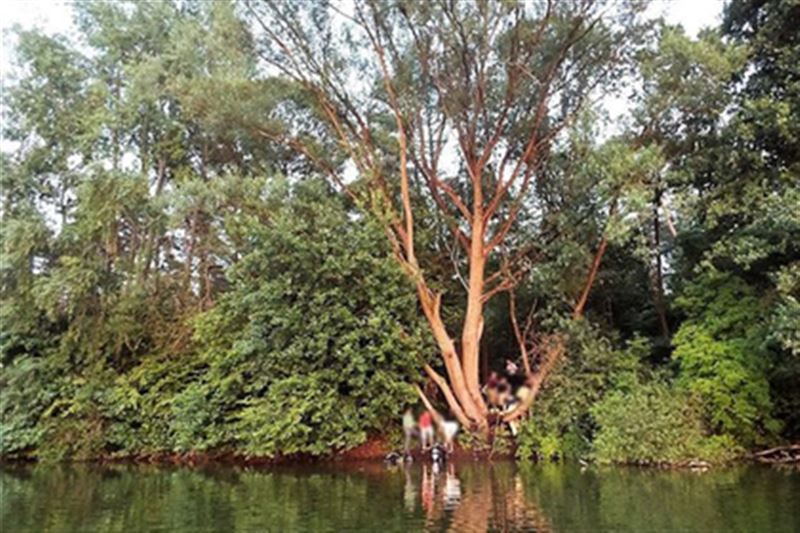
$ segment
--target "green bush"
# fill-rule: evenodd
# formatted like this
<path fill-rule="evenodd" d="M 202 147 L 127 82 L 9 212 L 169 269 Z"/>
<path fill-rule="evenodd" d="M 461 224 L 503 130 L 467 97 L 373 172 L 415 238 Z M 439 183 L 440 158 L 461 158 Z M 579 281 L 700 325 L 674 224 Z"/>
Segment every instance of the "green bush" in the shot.
<path fill-rule="evenodd" d="M 730 435 L 743 446 L 748 447 L 769 442 L 781 428 L 771 415 L 773 411 L 768 374 L 771 364 L 771 355 L 767 348 L 768 333 L 766 327 L 768 315 L 752 288 L 736 277 L 714 273 L 705 275 L 688 287 L 676 301 L 689 315 L 673 338 L 674 350 L 673 357 L 680 364 L 678 384 L 701 399 L 703 420 L 714 434 Z"/>
<path fill-rule="evenodd" d="M 714 461 L 726 460 L 740 451 L 729 437 L 705 437 L 700 416 L 695 406 L 686 393 L 672 388 L 664 383 L 655 382 L 636 386 L 627 391 L 613 391 L 591 409 L 599 429 L 593 443 L 595 459 L 603 463 L 617 462 L 641 464 L 675 463 L 695 459 Z"/>
<path fill-rule="evenodd" d="M 599 428 L 594 443 L 594 456 L 601 462 L 620 462 L 643 463 L 674 462 L 691 457 L 702 434 L 698 421 L 685 396 L 675 393 L 663 384 L 652 384 L 638 387 L 628 392 L 614 391 L 591 409 Z"/>
<path fill-rule="evenodd" d="M 616 349 L 613 343 L 585 320 L 575 324 L 569 324 L 568 350 L 561 364 L 556 367 L 546 382 L 529 415 L 521 425 L 517 441 L 517 457 L 521 459 L 575 459 L 588 456 L 591 451 L 591 443 L 596 427 L 590 410 L 609 391 L 625 383 L 638 380 L 638 376 L 645 371 L 641 360 L 649 353 L 650 345 L 642 339 L 634 338 L 622 349 Z"/>
<path fill-rule="evenodd" d="M 423 354 L 432 353 L 417 308 L 414 290 L 389 253 L 384 234 L 364 220 L 355 218 L 346 203 L 317 182 L 305 182 L 292 187 L 276 179 L 261 201 L 273 207 L 268 226 L 256 219 L 241 219 L 237 228 L 248 249 L 228 271 L 227 289 L 209 310 L 190 318 L 194 338 L 182 340 L 175 352 L 168 349 L 138 355 L 128 365 L 117 355 L 128 351 L 102 341 L 92 350 L 70 351 L 79 338 L 69 333 L 42 358 L 18 353 L 0 371 L 0 415 L 0 452 L 5 456 L 26 456 L 53 459 L 86 459 L 99 456 L 218 450 L 270 456 L 298 453 L 322 455 L 364 443 L 370 433 L 380 432 L 417 398 L 409 384 L 418 377 Z M 91 315 L 80 335 L 93 333 L 97 328 L 120 329 L 99 316 Z"/>
<path fill-rule="evenodd" d="M 0 455 L 8 457 L 22 457 L 33 453 L 42 441 L 43 428 L 39 423 L 39 418 L 53 399 L 52 379 L 54 375 L 44 360 L 30 357 L 21 357 L 12 364 L 4 367 L 0 373 L 0 440 Z"/>
<path fill-rule="evenodd" d="M 215 307 L 196 321 L 195 338 L 203 368 L 194 382 L 174 398 L 172 426 L 178 449 L 228 446 L 248 454 L 271 456 L 296 453 L 320 455 L 364 443 L 369 433 L 383 430 L 387 422 L 400 414 L 405 405 L 416 400 L 409 383 L 416 375 L 426 347 L 414 294 L 406 278 L 388 254 L 383 236 L 374 226 L 352 219 L 341 200 L 329 197 L 317 184 L 302 184 L 293 189 L 282 208 L 273 213 L 270 226 L 249 228 L 255 249 L 230 270 L 230 288 Z"/>
<path fill-rule="evenodd" d="M 367 435 L 364 419 L 359 412 L 358 402 L 352 397 L 343 397 L 330 385 L 336 381 L 330 372 L 323 371 L 314 374 L 288 377 L 271 385 L 264 397 L 248 401 L 240 416 L 240 422 L 236 425 L 237 439 L 245 453 L 263 456 L 301 453 L 321 456 L 332 451 L 346 449 L 364 442 Z"/>

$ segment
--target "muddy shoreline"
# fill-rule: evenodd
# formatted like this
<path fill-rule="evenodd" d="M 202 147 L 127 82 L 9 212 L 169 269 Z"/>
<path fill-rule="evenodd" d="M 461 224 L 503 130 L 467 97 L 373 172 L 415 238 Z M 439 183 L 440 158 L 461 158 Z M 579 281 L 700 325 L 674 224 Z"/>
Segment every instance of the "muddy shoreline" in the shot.
<path fill-rule="evenodd" d="M 71 459 L 54 462 L 75 463 L 195 466 L 226 465 L 233 466 L 268 466 L 279 465 L 372 462 L 383 462 L 388 454 L 399 450 L 391 445 L 386 438 L 373 438 L 358 446 L 341 452 L 334 452 L 328 455 L 318 456 L 303 454 L 280 455 L 271 457 L 245 454 L 229 450 L 176 452 L 157 452 L 145 454 L 110 454 L 84 459 Z M 474 451 L 457 446 L 449 459 L 457 461 L 514 460 L 514 453 L 496 453 L 492 454 Z M 47 461 L 29 457 L 0 457 L 1 464 L 48 462 Z M 415 461 L 428 460 L 428 453 L 416 448 L 410 453 Z"/>
<path fill-rule="evenodd" d="M 387 439 L 379 437 L 371 439 L 359 446 L 342 452 L 321 456 L 304 454 L 281 455 L 272 457 L 249 455 L 227 450 L 200 452 L 155 452 L 150 454 L 108 455 L 79 460 L 73 459 L 55 462 L 62 463 L 154 465 L 198 467 L 221 465 L 226 466 L 284 466 L 310 464 L 337 464 L 375 462 L 383 462 L 388 454 L 399 450 L 390 445 Z M 766 450 L 751 452 L 724 464 L 748 463 L 775 464 L 788 465 L 800 468 L 800 454 L 795 455 L 800 449 L 800 443 Z M 515 461 L 514 451 L 498 453 L 481 452 L 457 446 L 448 459 L 456 462 L 473 461 Z M 725 465 L 715 464 L 698 460 L 689 460 L 675 463 L 659 462 L 637 463 L 616 463 L 616 466 L 662 469 L 680 469 L 703 470 Z M 0 464 L 44 463 L 49 461 L 28 457 L 0 457 Z M 416 448 L 411 451 L 414 462 L 430 461 L 428 453 Z M 787 453 L 793 453 L 793 460 L 788 460 Z M 580 462 L 586 466 L 591 463 Z"/>

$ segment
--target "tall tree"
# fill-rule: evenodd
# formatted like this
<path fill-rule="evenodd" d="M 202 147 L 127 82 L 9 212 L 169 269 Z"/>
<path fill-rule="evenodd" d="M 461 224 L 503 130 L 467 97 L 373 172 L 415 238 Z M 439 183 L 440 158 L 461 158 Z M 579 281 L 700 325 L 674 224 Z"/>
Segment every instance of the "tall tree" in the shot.
<path fill-rule="evenodd" d="M 355 2 L 351 10 L 338 2 L 247 2 L 248 9 L 262 36 L 262 56 L 271 70 L 298 83 L 315 106 L 313 120 L 324 125 L 337 142 L 359 179 L 351 183 L 302 126 L 263 129 L 264 135 L 294 148 L 315 162 L 354 199 L 380 216 L 396 257 L 415 284 L 418 298 L 442 357 L 446 378 L 428 364 L 424 371 L 438 385 L 454 415 L 466 426 L 484 431 L 488 428 L 488 411 L 479 380 L 480 343 L 484 328 L 484 306 L 495 295 L 514 287 L 542 242 L 516 242 L 512 231 L 522 206 L 536 204 L 531 194 L 535 182 L 547 179 L 545 171 L 549 153 L 559 141 L 559 134 L 603 84 L 610 81 L 633 48 L 637 3 L 551 2 L 530 4 L 483 2 L 405 2 L 366 0 Z M 442 318 L 443 293 L 430 282 L 427 266 L 420 263 L 414 215 L 428 205 L 435 208 L 463 251 L 466 265 L 464 311 L 457 337 Z M 543 341 L 542 358 L 528 376 L 534 393 L 505 419 L 511 420 L 525 413 L 546 374 L 563 351 L 563 344 L 554 336 Z M 572 310 L 573 318 L 581 317 L 608 241 L 603 236 Z M 607 213 L 614 212 L 614 198 L 608 198 Z"/>

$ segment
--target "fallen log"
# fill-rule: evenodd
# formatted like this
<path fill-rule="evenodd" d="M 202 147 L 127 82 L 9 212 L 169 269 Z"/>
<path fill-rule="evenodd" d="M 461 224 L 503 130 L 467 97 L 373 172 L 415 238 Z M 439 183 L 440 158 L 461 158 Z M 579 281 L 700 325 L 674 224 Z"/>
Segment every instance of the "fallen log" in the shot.
<path fill-rule="evenodd" d="M 794 463 L 800 463 L 800 443 L 798 444 L 794 444 L 776 447 L 761 451 L 751 454 L 751 458 L 763 463 L 785 464 Z"/>

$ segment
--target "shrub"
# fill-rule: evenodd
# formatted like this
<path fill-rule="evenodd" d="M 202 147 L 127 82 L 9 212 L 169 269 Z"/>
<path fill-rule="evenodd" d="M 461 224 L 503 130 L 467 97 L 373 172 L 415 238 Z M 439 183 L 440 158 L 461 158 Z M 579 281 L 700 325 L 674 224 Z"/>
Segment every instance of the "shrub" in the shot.
<path fill-rule="evenodd" d="M 737 442 L 746 447 L 765 443 L 779 431 L 779 425 L 771 416 L 773 409 L 768 378 L 771 361 L 767 347 L 766 314 L 753 290 L 740 279 L 729 275 L 707 274 L 687 288 L 677 302 L 690 315 L 674 336 L 674 358 L 679 364 L 679 384 L 701 400 L 704 421 L 714 434 L 730 434 Z"/>
<path fill-rule="evenodd" d="M 724 460 L 737 453 L 738 449 L 732 439 L 725 437 L 705 438 L 699 413 L 687 394 L 659 381 L 635 386 L 627 391 L 613 391 L 591 409 L 599 428 L 593 444 L 595 458 L 602 463 L 616 462 L 642 464 L 674 463 L 695 459 L 714 461 Z"/>
<path fill-rule="evenodd" d="M 569 335 L 568 351 L 564 359 L 547 380 L 528 417 L 521 425 L 517 440 L 517 458 L 522 459 L 572 459 L 589 456 L 591 449 L 591 443 L 596 427 L 591 411 L 592 406 L 602 399 L 607 392 L 630 381 L 636 381 L 641 373 L 645 371 L 640 361 L 649 353 L 649 344 L 638 338 L 633 339 L 622 349 L 616 349 L 611 341 L 583 320 L 580 324 L 572 324 Z"/>
<path fill-rule="evenodd" d="M 330 198 L 314 184 L 301 184 L 272 217 L 270 226 L 249 228 L 255 249 L 230 270 L 230 288 L 213 309 L 196 320 L 195 338 L 205 370 L 173 403 L 175 434 L 179 448 L 231 446 L 248 454 L 273 455 L 300 453 L 320 455 L 352 447 L 365 441 L 369 433 L 381 431 L 408 404 L 417 400 L 409 383 L 416 376 L 426 348 L 414 293 L 406 277 L 389 255 L 383 237 L 375 227 L 351 217 L 340 199 Z"/>

